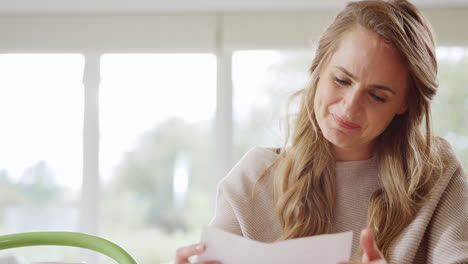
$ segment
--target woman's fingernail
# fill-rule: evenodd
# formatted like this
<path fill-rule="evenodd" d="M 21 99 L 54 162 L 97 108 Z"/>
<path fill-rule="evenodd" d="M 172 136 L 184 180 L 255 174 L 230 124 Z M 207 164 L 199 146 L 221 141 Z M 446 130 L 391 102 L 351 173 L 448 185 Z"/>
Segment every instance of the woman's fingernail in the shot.
<path fill-rule="evenodd" d="M 201 243 L 197 245 L 195 249 L 198 251 L 199 251 L 203 250 L 204 246 L 205 245 Z"/>

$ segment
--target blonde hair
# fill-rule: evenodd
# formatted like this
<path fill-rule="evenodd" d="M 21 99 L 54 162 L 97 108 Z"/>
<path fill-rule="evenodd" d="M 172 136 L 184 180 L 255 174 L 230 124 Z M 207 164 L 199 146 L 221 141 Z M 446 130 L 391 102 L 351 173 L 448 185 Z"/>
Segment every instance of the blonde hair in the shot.
<path fill-rule="evenodd" d="M 391 243 L 413 218 L 417 210 L 425 200 L 434 183 L 434 175 L 441 172 L 442 165 L 440 157 L 436 154 L 439 140 L 432 136 L 430 121 L 430 103 L 436 93 L 438 86 L 436 79 L 437 71 L 433 34 L 429 24 L 416 7 L 407 1 L 398 0 L 386 1 L 370 0 L 349 3 L 336 17 L 319 39 L 315 57 L 310 68 L 311 76 L 310 85 L 294 94 L 291 98 L 300 97 L 299 110 L 293 120 L 293 127 L 288 126 L 287 139 L 280 155 L 262 174 L 259 181 L 275 167 L 274 177 L 276 200 L 276 210 L 283 232 L 281 240 L 306 236 L 329 233 L 331 229 L 335 200 L 334 158 L 330 150 L 330 144 L 323 136 L 315 117 L 313 104 L 320 70 L 337 49 L 341 37 L 353 27 L 360 26 L 377 34 L 397 51 L 406 65 L 409 75 L 409 91 L 407 97 L 408 110 L 403 114 L 396 116 L 377 140 L 377 157 L 381 187 L 373 194 L 369 204 L 368 215 L 368 226 L 374 230 L 376 244 L 389 261 L 389 248 Z M 420 126 L 425 120 L 425 130 Z"/>

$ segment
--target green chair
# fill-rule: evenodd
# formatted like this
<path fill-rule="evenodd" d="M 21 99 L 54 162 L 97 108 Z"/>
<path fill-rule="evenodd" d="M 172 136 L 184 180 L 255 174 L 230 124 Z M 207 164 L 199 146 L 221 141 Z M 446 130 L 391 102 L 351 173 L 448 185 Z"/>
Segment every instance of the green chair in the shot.
<path fill-rule="evenodd" d="M 59 246 L 67 246 L 83 248 L 93 250 L 101 253 L 113 259 L 120 264 L 137 264 L 135 260 L 122 248 L 115 244 L 109 241 L 99 237 L 81 233 L 73 232 L 29 232 L 25 233 L 19 233 L 0 236 L 0 250 L 5 249 L 21 247 L 54 245 Z"/>

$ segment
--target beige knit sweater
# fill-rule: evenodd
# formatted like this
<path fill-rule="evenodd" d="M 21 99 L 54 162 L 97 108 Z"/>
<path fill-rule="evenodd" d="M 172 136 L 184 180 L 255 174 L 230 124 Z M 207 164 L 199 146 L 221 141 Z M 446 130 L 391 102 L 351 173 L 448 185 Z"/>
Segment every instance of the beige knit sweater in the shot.
<path fill-rule="evenodd" d="M 447 147 L 447 158 L 445 174 L 441 175 L 435 187 L 431 193 L 429 201 L 418 211 L 413 221 L 402 232 L 392 244 L 390 251 L 391 263 L 437 263 L 468 263 L 468 185 L 459 162 L 455 157 L 451 149 Z M 275 212 L 272 179 L 269 175 L 256 186 L 256 199 L 251 199 L 252 188 L 262 171 L 277 157 L 276 153 L 268 149 L 257 147 L 249 151 L 219 183 L 216 204 L 215 215 L 210 225 L 232 233 L 263 242 L 273 242 L 281 236 L 281 228 Z M 337 205 L 332 226 L 332 233 L 353 230 L 352 260 L 358 260 L 359 239 L 360 231 L 366 227 L 368 203 L 372 193 L 379 187 L 375 157 L 368 160 L 358 161 L 336 162 L 337 192 L 336 201 Z"/>

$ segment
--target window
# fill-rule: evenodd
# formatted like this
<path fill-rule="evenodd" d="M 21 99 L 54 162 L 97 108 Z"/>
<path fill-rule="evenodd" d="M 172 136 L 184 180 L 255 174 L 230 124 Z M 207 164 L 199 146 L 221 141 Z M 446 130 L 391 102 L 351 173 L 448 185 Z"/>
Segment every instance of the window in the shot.
<path fill-rule="evenodd" d="M 0 193 L 1 197 L 0 212 L 1 219 L 0 228 L 2 233 L 56 230 L 78 231 L 78 205 L 81 185 L 82 161 L 83 93 L 82 79 L 84 64 L 84 56 L 77 54 L 0 54 L 0 71 L 3 75 L 0 79 L 0 127 L 2 135 L 0 139 Z M 14 249 L 17 255 L 27 256 L 28 260 L 63 260 L 78 255 L 74 248 L 52 247 L 45 250 L 34 248 Z"/>
<path fill-rule="evenodd" d="M 169 261 L 174 258 L 175 251 L 179 246 L 198 241 L 201 227 L 208 223 L 212 215 L 215 186 L 214 176 L 212 128 L 215 111 L 216 89 L 216 56 L 209 54 L 107 54 L 102 56 L 101 71 L 102 80 L 100 91 L 101 133 L 101 172 L 103 183 L 103 215 L 101 223 L 101 234 L 126 249 L 140 263 L 160 263 Z"/>
<path fill-rule="evenodd" d="M 214 136 L 213 128 L 216 100 L 216 57 L 211 54 L 104 54 L 101 61 L 100 112 L 100 173 L 103 187 L 100 224 L 100 235 L 122 246 L 140 263 L 163 263 L 171 260 L 177 247 L 198 241 L 201 229 L 212 218 L 217 176 L 214 172 Z M 45 230 L 59 230 L 77 231 L 78 209 L 82 172 L 83 87 L 82 83 L 84 59 L 80 54 L 2 54 L 0 58 L 0 88 L 0 127 L 3 135 L 0 139 L 0 201 L 0 230 L 4 233 Z M 313 50 L 258 50 L 234 52 L 233 58 L 234 156 L 236 161 L 253 146 L 277 147 L 282 145 L 284 138 L 280 125 L 289 95 L 307 86 L 309 79 L 309 69 L 313 56 Z M 440 89 L 433 103 L 433 125 L 436 133 L 450 141 L 464 166 L 468 169 L 468 122 L 464 116 L 468 109 L 468 90 L 464 87 L 468 80 L 468 49 L 459 47 L 438 47 Z M 64 247 L 49 247 L 45 250 L 34 247 L 14 250 L 31 261 L 57 260 L 74 261 L 79 260 L 77 249 Z"/>
<path fill-rule="evenodd" d="M 438 47 L 436 52 L 439 66 L 439 90 L 434 100 L 432 112 L 434 129 L 436 133 L 449 141 L 457 154 L 465 169 L 468 169 L 468 121 L 465 116 L 468 111 L 468 48 L 464 47 Z"/>
<path fill-rule="evenodd" d="M 235 52 L 233 56 L 233 96 L 235 160 L 239 160 L 242 155 L 254 146 L 273 147 L 282 147 L 285 136 L 283 123 L 286 104 L 290 95 L 306 86 L 309 79 L 309 68 L 313 58 L 313 50 L 305 50 L 290 51 L 274 50 L 242 51 Z"/>

